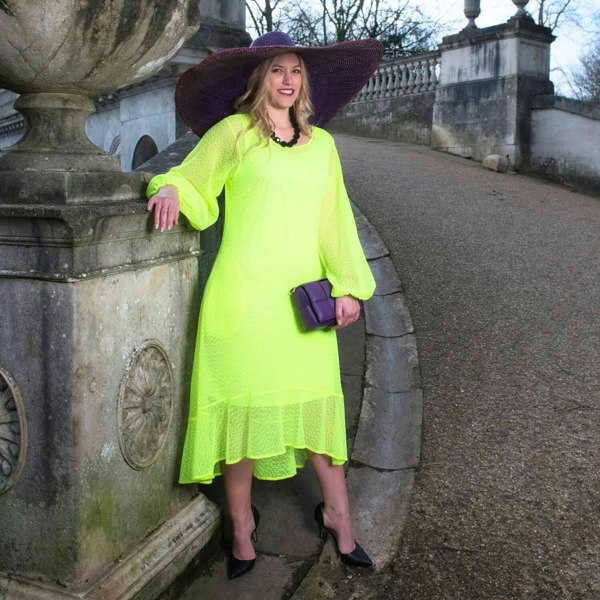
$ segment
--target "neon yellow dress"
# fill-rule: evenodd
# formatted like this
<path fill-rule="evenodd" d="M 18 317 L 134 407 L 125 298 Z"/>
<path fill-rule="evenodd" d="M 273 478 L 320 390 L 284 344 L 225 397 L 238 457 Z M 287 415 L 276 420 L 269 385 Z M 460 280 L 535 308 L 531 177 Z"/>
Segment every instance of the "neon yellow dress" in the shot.
<path fill-rule="evenodd" d="M 233 115 L 212 126 L 181 165 L 151 180 L 148 190 L 149 198 L 167 183 L 178 187 L 181 209 L 194 228 L 203 229 L 214 223 L 218 215 L 217 198 L 224 186 L 226 207 L 222 243 L 206 286 L 201 307 L 192 378 L 189 418 L 180 474 L 180 483 L 210 483 L 220 472 L 219 462 L 234 463 L 245 457 L 254 458 L 254 477 L 271 480 L 292 477 L 307 459 L 305 449 L 330 456 L 333 464 L 343 464 L 347 459 L 344 407 L 340 378 L 336 334 L 333 330 L 304 333 L 295 317 L 289 292 L 294 286 L 326 276 L 332 283 L 334 296 L 350 295 L 367 300 L 374 291 L 375 283 L 363 253 L 342 178 L 341 166 L 332 136 L 316 126 L 308 143 L 285 149 L 273 142 L 263 143 L 245 115 Z"/>

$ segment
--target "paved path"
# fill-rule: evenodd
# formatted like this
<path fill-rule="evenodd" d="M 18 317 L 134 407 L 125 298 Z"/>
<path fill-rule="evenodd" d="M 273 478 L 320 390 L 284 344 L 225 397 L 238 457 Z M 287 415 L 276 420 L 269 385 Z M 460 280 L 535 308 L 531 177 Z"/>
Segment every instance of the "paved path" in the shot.
<path fill-rule="evenodd" d="M 536 179 L 485 171 L 476 163 L 440 154 L 423 147 L 336 135 L 351 197 L 384 239 L 402 281 L 416 330 L 424 394 L 424 422 L 421 464 L 409 516 L 394 567 L 370 597 L 413 600 L 595 599 L 600 597 L 600 201 Z"/>

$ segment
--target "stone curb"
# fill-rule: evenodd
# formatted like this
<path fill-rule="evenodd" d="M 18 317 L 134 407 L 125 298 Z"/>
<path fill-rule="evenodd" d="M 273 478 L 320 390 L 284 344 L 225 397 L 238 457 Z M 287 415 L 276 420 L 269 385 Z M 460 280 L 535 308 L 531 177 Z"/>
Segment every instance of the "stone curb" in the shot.
<path fill-rule="evenodd" d="M 351 456 L 347 479 L 351 507 L 353 511 L 355 536 L 369 553 L 378 572 L 386 568 L 394 557 L 409 509 L 416 469 L 419 465 L 423 409 L 419 362 L 414 328 L 399 279 L 388 250 L 378 233 L 359 209 L 353 205 L 359 236 L 377 285 L 374 297 L 365 304 L 366 336 L 365 381 L 361 411 Z M 336 555 L 333 543 L 329 539 L 317 560 L 293 595 L 294 600 L 312 600 L 316 597 L 334 597 L 323 592 L 332 586 L 332 578 L 343 578 L 346 572 Z"/>

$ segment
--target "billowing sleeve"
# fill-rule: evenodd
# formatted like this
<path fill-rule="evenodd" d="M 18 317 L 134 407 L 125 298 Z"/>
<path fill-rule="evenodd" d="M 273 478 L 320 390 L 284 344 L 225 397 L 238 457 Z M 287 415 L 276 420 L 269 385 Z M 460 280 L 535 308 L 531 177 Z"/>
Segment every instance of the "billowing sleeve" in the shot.
<path fill-rule="evenodd" d="M 147 189 L 147 195 L 150 199 L 162 186 L 171 185 L 177 187 L 180 203 L 180 210 L 187 218 L 193 227 L 200 230 L 207 228 L 217 220 L 219 211 L 217 199 L 236 163 L 236 136 L 232 127 L 226 120 L 222 120 L 205 133 L 196 146 L 180 165 L 172 168 L 166 173 L 152 177 Z"/>
<path fill-rule="evenodd" d="M 319 249 L 321 262 L 324 266 L 327 278 L 332 284 L 332 296 L 337 297 L 348 295 L 363 300 L 370 298 L 375 291 L 375 283 L 358 237 L 357 228 L 343 180 L 341 164 L 332 138 L 329 162 L 329 180 L 327 192 L 322 207 L 319 228 Z"/>

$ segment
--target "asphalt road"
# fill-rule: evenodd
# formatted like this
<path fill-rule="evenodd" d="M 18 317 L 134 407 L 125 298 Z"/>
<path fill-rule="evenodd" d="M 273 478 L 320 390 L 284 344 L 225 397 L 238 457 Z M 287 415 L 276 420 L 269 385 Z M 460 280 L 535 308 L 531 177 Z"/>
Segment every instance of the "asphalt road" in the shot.
<path fill-rule="evenodd" d="M 424 147 L 336 134 L 349 194 L 384 239 L 404 286 L 417 333 L 424 392 L 424 435 L 417 485 L 394 567 L 386 574 L 375 597 L 410 600 L 600 599 L 600 200 L 531 177 L 503 175 L 484 170 L 476 163 L 434 152 Z"/>

